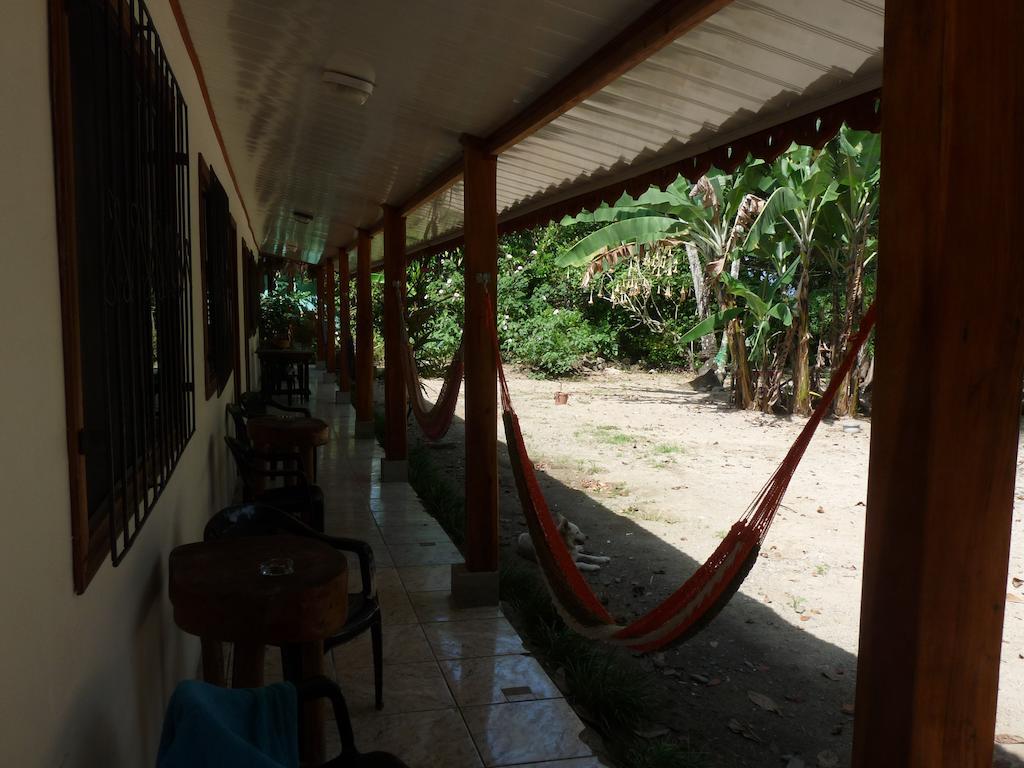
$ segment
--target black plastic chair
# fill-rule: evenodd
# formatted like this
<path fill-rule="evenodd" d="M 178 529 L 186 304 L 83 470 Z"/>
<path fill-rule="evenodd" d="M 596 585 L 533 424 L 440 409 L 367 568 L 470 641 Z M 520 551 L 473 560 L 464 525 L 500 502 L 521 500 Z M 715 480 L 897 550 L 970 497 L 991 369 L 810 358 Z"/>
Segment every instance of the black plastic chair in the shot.
<path fill-rule="evenodd" d="M 345 625 L 339 633 L 324 641 L 325 653 L 370 629 L 373 658 L 376 708 L 381 709 L 383 705 L 382 615 L 376 590 L 373 551 L 368 543 L 355 539 L 329 536 L 312 529 L 285 512 L 265 503 L 249 503 L 225 508 L 212 517 L 204 529 L 204 541 L 233 537 L 287 534 L 311 538 L 322 542 L 340 551 L 353 553 L 358 557 L 361 581 L 361 591 L 348 594 L 348 613 Z M 282 648 L 282 664 L 286 679 L 298 680 L 298 661 L 295 648 Z"/>
<path fill-rule="evenodd" d="M 319 676 L 302 682 L 296 686 L 300 702 L 326 698 L 331 702 L 342 748 L 340 755 L 324 764 L 324 768 L 409 768 L 406 764 L 397 757 L 389 753 L 377 751 L 362 754 L 357 749 L 348 708 L 341 690 L 337 684 L 325 677 Z M 300 721 L 300 744 L 301 740 L 301 719 Z"/>
<path fill-rule="evenodd" d="M 247 502 L 259 502 L 270 505 L 291 515 L 320 533 L 324 530 L 324 494 L 318 486 L 309 484 L 300 456 L 295 453 L 268 453 L 258 452 L 229 436 L 225 436 L 225 441 L 234 460 L 243 484 L 243 500 Z M 280 479 L 294 483 L 282 487 L 262 488 L 262 481 Z"/>

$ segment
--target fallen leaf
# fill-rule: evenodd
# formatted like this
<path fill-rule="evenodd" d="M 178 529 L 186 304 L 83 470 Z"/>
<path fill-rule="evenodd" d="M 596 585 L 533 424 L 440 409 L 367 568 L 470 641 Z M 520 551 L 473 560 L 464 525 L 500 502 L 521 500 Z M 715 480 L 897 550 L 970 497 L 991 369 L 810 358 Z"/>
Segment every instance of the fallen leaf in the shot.
<path fill-rule="evenodd" d="M 995 743 L 1003 745 L 1017 745 L 1024 744 L 1024 737 L 1007 734 L 997 734 L 995 737 Z"/>
<path fill-rule="evenodd" d="M 805 614 L 804 614 L 800 616 L 800 620 L 805 622 L 810 620 L 812 616 Z"/>
<path fill-rule="evenodd" d="M 1015 588 L 1019 588 L 1024 586 L 1024 579 L 1016 577 L 1012 577 L 1012 584 Z"/>
<path fill-rule="evenodd" d="M 842 679 L 842 672 L 835 671 L 830 668 L 822 668 L 822 675 L 829 679 L 834 681 L 838 681 Z"/>
<path fill-rule="evenodd" d="M 1007 602 L 1024 604 L 1024 598 L 1021 597 L 1012 593 L 1008 593 L 1006 598 Z"/>
<path fill-rule="evenodd" d="M 782 713 L 777 704 L 769 697 L 763 694 L 753 691 L 748 691 L 748 698 L 755 704 L 762 709 L 771 712 L 773 712 L 781 716 Z"/>
<path fill-rule="evenodd" d="M 761 743 L 761 740 L 749 727 L 742 724 L 734 718 L 727 723 L 727 727 L 733 732 L 757 743 Z"/>
<path fill-rule="evenodd" d="M 842 713 L 853 716 L 855 712 L 855 705 L 852 703 L 843 703 L 841 707 Z"/>
<path fill-rule="evenodd" d="M 837 755 L 830 750 L 824 750 L 817 755 L 817 763 L 820 768 L 836 768 L 839 764 L 839 759 Z"/>
<path fill-rule="evenodd" d="M 709 683 L 709 679 L 707 676 L 697 673 L 691 673 L 690 676 L 691 681 L 695 682 L 702 685 L 706 685 Z"/>

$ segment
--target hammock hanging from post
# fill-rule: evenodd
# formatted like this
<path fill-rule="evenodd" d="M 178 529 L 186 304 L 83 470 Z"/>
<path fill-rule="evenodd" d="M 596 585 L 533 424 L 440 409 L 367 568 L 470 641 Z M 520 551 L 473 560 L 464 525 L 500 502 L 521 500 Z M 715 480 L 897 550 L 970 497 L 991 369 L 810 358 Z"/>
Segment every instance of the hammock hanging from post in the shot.
<path fill-rule="evenodd" d="M 446 371 L 437 400 L 432 405 L 423 397 L 423 386 L 419 376 L 413 348 L 409 338 L 403 298 L 400 291 L 396 288 L 399 294 L 399 313 L 401 320 L 401 338 L 406 357 L 403 372 L 412 412 L 424 436 L 431 441 L 439 440 L 446 434 L 452 423 L 464 373 L 463 346 L 461 342 Z"/>
<path fill-rule="evenodd" d="M 778 468 L 710 557 L 672 594 L 646 614 L 623 626 L 614 621 L 577 567 L 541 491 L 512 402 L 502 363 L 496 328 L 492 328 L 507 445 L 521 505 L 543 575 L 557 610 L 571 628 L 587 637 L 625 646 L 644 653 L 685 641 L 711 621 L 737 591 L 758 558 L 759 549 L 776 514 L 798 464 L 843 381 L 850 372 L 874 324 L 875 312 L 873 304 L 864 316 L 857 334 L 850 339 L 846 355 L 809 419 Z"/>

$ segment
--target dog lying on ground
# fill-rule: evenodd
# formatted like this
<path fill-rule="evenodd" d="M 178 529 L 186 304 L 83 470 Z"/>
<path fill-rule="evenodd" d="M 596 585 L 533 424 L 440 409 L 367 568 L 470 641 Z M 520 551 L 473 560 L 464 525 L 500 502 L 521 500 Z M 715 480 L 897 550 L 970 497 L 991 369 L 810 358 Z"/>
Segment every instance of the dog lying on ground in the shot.
<path fill-rule="evenodd" d="M 586 554 L 583 550 L 583 546 L 587 538 L 576 525 L 566 518 L 559 516 L 558 521 L 558 531 L 569 550 L 575 563 L 580 571 L 595 571 L 600 570 L 601 566 L 610 562 L 610 557 Z M 533 562 L 537 561 L 536 551 L 529 533 L 521 533 L 517 541 L 517 553 L 522 557 Z"/>

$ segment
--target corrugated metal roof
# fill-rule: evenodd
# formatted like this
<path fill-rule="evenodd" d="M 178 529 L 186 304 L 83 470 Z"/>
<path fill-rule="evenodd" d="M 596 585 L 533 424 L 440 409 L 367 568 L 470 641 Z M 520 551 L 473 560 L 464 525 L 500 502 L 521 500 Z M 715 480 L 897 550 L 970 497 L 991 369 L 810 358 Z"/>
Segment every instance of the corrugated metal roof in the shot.
<path fill-rule="evenodd" d="M 356 227 L 370 227 L 378 220 L 380 203 L 400 204 L 460 156 L 460 134 L 486 135 L 518 112 L 654 3 L 648 0 L 430 0 L 340 4 L 323 0 L 180 0 L 231 160 L 265 252 L 317 260 L 322 252 L 352 241 Z M 662 164 L 696 152 L 725 135 L 755 131 L 799 113 L 875 88 L 880 84 L 884 6 L 880 0 L 738 0 L 498 157 L 498 207 L 506 216 L 597 186 L 636 167 Z M 412 249 L 448 236 L 462 227 L 462 187 L 458 184 L 409 214 L 406 240 Z M 332 65 L 373 75 L 377 89 L 365 106 L 348 105 L 319 80 L 323 67 Z M 296 209 L 314 214 L 311 224 L 302 224 L 291 214 Z"/>
<path fill-rule="evenodd" d="M 663 164 L 707 148 L 725 134 L 736 135 L 755 131 L 825 104 L 876 88 L 880 85 L 884 5 L 866 0 L 777 0 L 773 3 L 738 0 L 498 158 L 498 212 L 508 214 L 577 192 L 584 187 L 598 185 L 636 166 Z M 416 248 L 462 229 L 462 200 L 449 195 L 429 203 L 431 222 L 448 222 L 448 231 L 410 229 L 409 245 Z M 422 208 L 410 213 L 410 222 L 423 220 Z"/>

